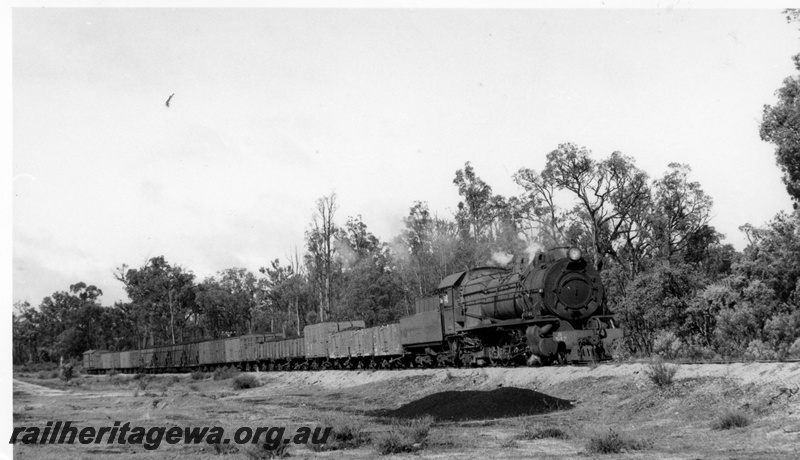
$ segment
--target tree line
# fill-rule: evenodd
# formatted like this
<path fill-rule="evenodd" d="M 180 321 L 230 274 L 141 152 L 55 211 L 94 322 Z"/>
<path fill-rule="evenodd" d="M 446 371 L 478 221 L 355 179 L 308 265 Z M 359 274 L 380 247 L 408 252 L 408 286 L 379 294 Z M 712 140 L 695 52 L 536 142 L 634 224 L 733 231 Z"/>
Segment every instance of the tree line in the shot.
<path fill-rule="evenodd" d="M 629 158 L 617 152 L 597 161 L 587 149 L 564 143 L 548 155 L 543 170 L 520 169 L 513 177 L 522 192 L 512 198 L 495 194 L 468 162 L 453 177 L 461 198 L 452 217 L 434 216 L 425 202 L 415 202 L 404 219 L 404 230 L 390 241 L 382 241 L 370 231 L 361 216 L 349 217 L 339 226 L 337 195 L 331 194 L 317 200 L 315 216 L 305 234 L 305 251 L 284 262 L 274 259 L 254 273 L 244 268 L 229 268 L 201 281 L 188 269 L 158 256 L 139 267 L 120 266 L 115 274 L 130 300 L 103 307 L 99 288 L 81 282 L 45 298 L 36 309 L 25 302 L 15 305 L 13 344 L 15 362 L 38 362 L 78 356 L 87 349 L 120 350 L 261 332 L 278 332 L 290 337 L 299 335 L 305 325 L 323 321 L 362 319 L 370 326 L 395 321 L 411 312 L 415 299 L 432 293 L 444 275 L 480 266 L 509 266 L 539 248 L 576 244 L 587 252 L 587 256 L 600 270 L 606 285 L 608 306 L 628 331 L 626 344 L 615 353 L 693 357 L 750 356 L 760 358 L 781 358 L 800 349 L 800 213 L 781 213 L 764 227 L 742 226 L 750 244 L 741 252 L 736 251 L 711 224 L 712 200 L 690 176 L 690 167 L 673 163 L 662 177 L 652 180 Z"/>
<path fill-rule="evenodd" d="M 566 142 L 548 154 L 542 170 L 522 168 L 511 177 L 521 192 L 509 197 L 496 194 L 468 162 L 453 175 L 460 199 L 450 216 L 435 215 L 423 200 L 411 204 L 401 233 L 384 242 L 370 231 L 360 215 L 340 219 L 336 194 L 320 197 L 304 239 L 304 248 L 286 259 L 268 261 L 257 272 L 233 267 L 199 281 L 190 269 L 156 256 L 137 268 L 123 264 L 114 272 L 130 300 L 103 307 L 99 288 L 79 282 L 44 299 L 36 308 L 25 302 L 15 304 L 13 319 L 13 354 L 15 364 L 78 357 L 87 349 L 120 350 L 253 333 L 275 332 L 298 337 L 305 325 L 325 321 L 361 319 L 369 326 L 395 321 L 412 312 L 414 301 L 433 292 L 441 279 L 448 274 L 481 266 L 509 266 L 542 247 L 580 246 L 604 278 L 609 309 L 627 330 L 626 341 L 614 352 L 617 356 L 658 354 L 666 357 L 779 359 L 800 354 L 800 84 L 800 75 L 786 78 L 774 106 L 765 106 L 760 129 L 761 138 L 776 145 L 776 159 L 795 207 L 792 213 L 781 212 L 763 226 L 742 225 L 749 244 L 737 252 L 712 225 L 713 200 L 691 176 L 690 165 L 672 164 L 656 179 L 637 167 L 633 159 L 618 152 L 597 160 L 587 148 Z M 798 16 L 788 9 L 789 21 Z M 800 72 L 799 54 L 793 58 Z"/>

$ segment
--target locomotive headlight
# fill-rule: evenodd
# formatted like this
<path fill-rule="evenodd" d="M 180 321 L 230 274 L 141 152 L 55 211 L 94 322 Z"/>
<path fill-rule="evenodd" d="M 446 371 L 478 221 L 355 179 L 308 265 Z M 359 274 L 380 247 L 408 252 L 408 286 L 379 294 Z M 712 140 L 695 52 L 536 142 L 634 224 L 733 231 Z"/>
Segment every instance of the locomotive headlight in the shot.
<path fill-rule="evenodd" d="M 568 255 L 569 259 L 573 261 L 577 261 L 581 259 L 582 255 L 581 251 L 579 248 L 573 247 L 568 250 Z"/>

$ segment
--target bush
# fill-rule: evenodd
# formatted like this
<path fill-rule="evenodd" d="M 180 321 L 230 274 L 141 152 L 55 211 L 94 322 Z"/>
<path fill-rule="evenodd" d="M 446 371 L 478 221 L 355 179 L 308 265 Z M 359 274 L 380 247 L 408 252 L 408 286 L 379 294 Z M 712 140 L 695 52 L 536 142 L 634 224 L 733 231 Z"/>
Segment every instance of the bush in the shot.
<path fill-rule="evenodd" d="M 598 454 L 620 453 L 624 451 L 641 450 L 647 448 L 646 443 L 622 437 L 615 430 L 610 430 L 607 434 L 591 438 L 586 448 L 589 453 Z"/>
<path fill-rule="evenodd" d="M 352 448 L 356 448 L 370 441 L 369 435 L 363 432 L 364 422 L 354 417 L 335 416 L 331 418 L 326 418 L 324 425 L 332 427 L 331 436 L 331 441 L 325 444 L 316 444 L 311 447 L 316 450 L 325 450 L 329 449 L 334 450 Z"/>
<path fill-rule="evenodd" d="M 245 389 L 256 388 L 260 386 L 260 382 L 256 377 L 252 375 L 245 374 L 243 375 L 239 375 L 235 377 L 233 384 L 234 389 L 238 390 Z"/>
<path fill-rule="evenodd" d="M 405 422 L 394 422 L 391 430 L 378 436 L 375 442 L 375 446 L 379 452 L 383 455 L 393 454 L 407 452 L 413 452 L 423 448 L 424 444 L 427 439 L 433 420 L 430 416 L 424 417 Z"/>
<path fill-rule="evenodd" d="M 611 347 L 611 351 L 612 359 L 617 362 L 623 362 L 629 360 L 633 357 L 633 353 L 631 351 L 631 347 L 624 338 L 614 340 Z"/>
<path fill-rule="evenodd" d="M 67 363 L 60 366 L 60 369 L 57 375 L 60 380 L 67 382 L 71 381 L 75 374 L 73 365 L 71 363 Z"/>
<path fill-rule="evenodd" d="M 220 380 L 225 380 L 233 378 L 237 376 L 239 372 L 236 368 L 230 367 L 226 367 L 222 368 L 217 368 L 214 373 L 213 378 L 215 381 Z"/>
<path fill-rule="evenodd" d="M 743 427 L 749 425 L 750 421 L 747 416 L 739 412 L 726 412 L 712 424 L 712 428 L 716 430 L 725 430 L 733 428 Z"/>
<path fill-rule="evenodd" d="M 681 350 L 680 357 L 688 359 L 693 362 L 697 362 L 708 361 L 720 358 L 712 348 L 703 345 L 695 344 L 689 344 Z"/>
<path fill-rule="evenodd" d="M 681 353 L 684 346 L 681 340 L 677 337 L 675 333 L 671 331 L 659 331 L 653 343 L 653 352 L 658 355 L 666 359 L 672 359 L 676 357 Z"/>
<path fill-rule="evenodd" d="M 673 365 L 669 365 L 659 360 L 658 360 L 651 363 L 645 371 L 645 373 L 651 381 L 659 387 L 664 387 L 672 385 L 675 374 L 677 373 L 678 367 Z"/>
<path fill-rule="evenodd" d="M 749 342 L 747 349 L 743 352 L 746 359 L 759 360 L 773 360 L 777 358 L 777 354 L 770 345 L 765 343 L 760 340 L 753 340 Z"/>
<path fill-rule="evenodd" d="M 788 353 L 789 357 L 796 358 L 800 358 L 800 338 L 799 338 L 793 342 L 788 351 Z"/>
<path fill-rule="evenodd" d="M 191 379 L 194 380 L 202 380 L 206 378 L 207 377 L 206 373 L 202 372 L 203 371 L 196 370 L 191 373 Z"/>

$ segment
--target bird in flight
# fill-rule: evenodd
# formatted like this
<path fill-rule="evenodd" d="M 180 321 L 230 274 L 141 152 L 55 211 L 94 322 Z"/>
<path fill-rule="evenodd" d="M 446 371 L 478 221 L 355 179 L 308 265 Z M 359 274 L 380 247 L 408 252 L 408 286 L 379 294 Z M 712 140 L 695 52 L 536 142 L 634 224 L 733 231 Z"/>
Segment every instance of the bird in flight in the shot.
<path fill-rule="evenodd" d="M 168 98 L 166 101 L 166 107 L 169 108 L 170 106 L 170 101 L 174 95 L 174 93 L 172 93 Z"/>

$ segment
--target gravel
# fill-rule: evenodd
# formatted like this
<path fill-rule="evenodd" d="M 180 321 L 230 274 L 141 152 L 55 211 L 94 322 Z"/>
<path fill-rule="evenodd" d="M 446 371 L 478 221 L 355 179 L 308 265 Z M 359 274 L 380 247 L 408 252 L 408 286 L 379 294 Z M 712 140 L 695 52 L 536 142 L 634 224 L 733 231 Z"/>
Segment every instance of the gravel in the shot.
<path fill-rule="evenodd" d="M 395 410 L 384 412 L 385 416 L 411 419 L 429 415 L 438 421 L 453 421 L 478 420 L 520 416 L 546 413 L 560 410 L 569 409 L 573 406 L 570 401 L 557 398 L 533 390 L 508 387 L 487 391 L 446 391 L 430 395 L 402 406 Z"/>

